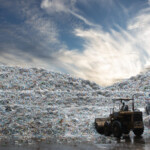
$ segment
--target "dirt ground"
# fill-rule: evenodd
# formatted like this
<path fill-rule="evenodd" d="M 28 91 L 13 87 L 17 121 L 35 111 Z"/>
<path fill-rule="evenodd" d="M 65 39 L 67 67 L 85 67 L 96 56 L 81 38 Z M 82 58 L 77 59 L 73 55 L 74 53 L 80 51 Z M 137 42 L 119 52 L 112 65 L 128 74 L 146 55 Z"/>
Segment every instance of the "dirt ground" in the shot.
<path fill-rule="evenodd" d="M 83 143 L 76 145 L 65 145 L 51 144 L 41 143 L 37 143 L 33 145 L 13 145 L 9 144 L 3 145 L 0 146 L 0 150 L 106 150 L 104 149 L 109 150 L 134 150 L 149 150 L 150 146 L 150 135 L 147 135 L 147 138 L 146 136 L 138 138 L 134 136 L 129 136 L 121 138 L 123 139 L 116 140 L 116 143 L 110 144 L 93 144 L 95 145 L 85 144 L 86 143 L 82 144 Z"/>

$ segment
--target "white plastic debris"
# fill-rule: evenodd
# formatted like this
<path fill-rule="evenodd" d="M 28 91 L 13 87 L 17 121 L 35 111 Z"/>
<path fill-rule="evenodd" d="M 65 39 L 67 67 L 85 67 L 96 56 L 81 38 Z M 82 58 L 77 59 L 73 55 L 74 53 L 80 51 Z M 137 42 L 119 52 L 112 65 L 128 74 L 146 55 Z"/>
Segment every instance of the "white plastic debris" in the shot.
<path fill-rule="evenodd" d="M 62 143 L 65 142 L 80 142 L 84 141 L 93 143 L 97 142 L 101 143 L 105 143 L 110 142 L 112 138 L 108 140 L 105 136 L 99 135 L 95 130 L 94 125 L 94 121 L 95 117 L 105 117 L 109 115 L 110 109 L 112 107 L 112 103 L 111 99 L 117 97 L 132 97 L 133 94 L 136 93 L 146 92 L 150 85 L 150 74 L 146 73 L 143 75 L 132 78 L 122 83 L 118 83 L 106 88 L 103 88 L 96 84 L 87 80 L 84 80 L 72 77 L 67 74 L 63 74 L 59 73 L 49 72 L 43 69 L 27 69 L 15 67 L 0 66 L 0 115 L 1 113 L 0 122 L 0 140 L 7 139 L 13 139 L 16 143 L 19 141 L 25 142 L 32 143 L 32 140 L 48 140 Z M 145 102 L 143 97 L 136 97 L 136 107 L 140 107 L 140 108 L 145 106 Z"/>

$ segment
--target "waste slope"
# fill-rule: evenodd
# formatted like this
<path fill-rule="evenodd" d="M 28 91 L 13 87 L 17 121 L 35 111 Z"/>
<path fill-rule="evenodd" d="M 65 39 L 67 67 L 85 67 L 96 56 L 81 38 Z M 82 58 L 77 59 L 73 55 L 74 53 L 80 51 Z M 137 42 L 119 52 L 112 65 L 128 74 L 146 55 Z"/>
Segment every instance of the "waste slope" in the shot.
<path fill-rule="evenodd" d="M 98 134 L 95 130 L 94 125 L 94 119 L 97 117 L 106 117 L 109 113 L 112 106 L 111 98 L 116 97 L 122 96 L 126 97 L 130 97 L 135 91 L 130 91 L 123 90 L 118 92 L 117 87 L 116 90 L 109 88 L 109 89 L 101 87 L 95 83 L 85 80 L 73 77 L 67 74 L 63 74 L 54 72 L 49 72 L 43 69 L 39 69 L 33 68 L 29 69 L 16 67 L 9 67 L 4 65 L 0 67 L 0 136 L 0 141 L 9 140 L 25 142 L 29 143 L 36 140 L 46 140 L 61 143 L 68 142 L 66 143 L 74 142 L 72 143 L 81 142 L 88 142 L 92 143 L 96 142 L 101 143 L 105 143 L 112 142 L 112 139 Z M 138 96 L 136 106 L 144 106 L 144 101 L 138 101 Z M 142 92 L 138 90 L 135 92 Z"/>
<path fill-rule="evenodd" d="M 28 69 L 15 67 L 1 66 L 0 69 L 0 115 L 1 113 L 0 122 L 0 140 L 11 140 L 27 142 L 34 140 L 44 140 L 48 139 L 56 142 L 87 141 L 91 141 L 97 134 L 94 129 L 93 125 L 93 121 L 96 115 L 102 115 L 102 112 L 107 112 L 108 108 L 104 104 L 110 99 L 102 99 L 106 96 L 101 95 L 101 91 L 103 88 L 96 84 L 92 82 L 72 77 L 70 75 L 52 72 L 49 72 L 43 69 L 35 69 L 37 68 Z"/>
<path fill-rule="evenodd" d="M 150 70 L 147 70 L 147 71 L 140 74 L 136 76 L 134 76 L 128 79 L 124 80 L 121 82 L 119 82 L 111 86 L 107 87 L 107 89 L 112 90 L 121 90 L 130 91 L 128 90 L 133 91 L 140 91 L 149 92 L 150 90 Z"/>

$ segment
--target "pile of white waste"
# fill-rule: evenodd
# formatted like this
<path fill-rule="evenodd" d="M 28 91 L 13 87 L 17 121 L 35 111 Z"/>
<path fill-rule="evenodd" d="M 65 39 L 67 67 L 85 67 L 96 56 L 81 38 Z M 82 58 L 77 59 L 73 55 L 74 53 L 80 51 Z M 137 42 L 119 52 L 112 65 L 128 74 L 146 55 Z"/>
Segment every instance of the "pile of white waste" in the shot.
<path fill-rule="evenodd" d="M 43 69 L 38 69 L 34 68 L 28 69 L 16 67 L 10 67 L 2 65 L 0 67 L 0 141 L 7 140 L 13 140 L 16 142 L 25 142 L 29 143 L 35 140 L 39 141 L 46 140 L 62 143 L 67 142 L 67 143 L 86 142 L 95 143 L 93 142 L 106 143 L 113 141 L 112 137 L 110 138 L 100 135 L 95 131 L 94 124 L 94 119 L 97 117 L 103 117 L 108 116 L 112 107 L 112 103 L 111 99 L 117 97 L 131 97 L 135 93 L 142 93 L 147 90 L 150 85 L 149 79 L 150 75 L 149 73 L 146 73 L 137 78 L 138 77 L 128 80 L 126 80 L 127 84 L 118 83 L 110 87 L 105 88 L 101 87 L 95 83 L 85 80 L 73 77 L 68 74 L 64 74 L 52 72 L 49 72 Z M 141 96 L 136 96 L 136 107 L 144 107 L 145 105 L 144 98 Z M 138 85 L 135 80 L 136 79 L 138 80 Z M 144 83 L 140 82 L 144 81 Z"/>
<path fill-rule="evenodd" d="M 117 83 L 107 88 L 107 89 L 116 90 L 132 91 L 139 91 L 150 92 L 150 71 L 146 71 L 148 72 L 144 72 L 136 76 L 132 77 L 129 79 L 127 79 L 119 83 Z"/>

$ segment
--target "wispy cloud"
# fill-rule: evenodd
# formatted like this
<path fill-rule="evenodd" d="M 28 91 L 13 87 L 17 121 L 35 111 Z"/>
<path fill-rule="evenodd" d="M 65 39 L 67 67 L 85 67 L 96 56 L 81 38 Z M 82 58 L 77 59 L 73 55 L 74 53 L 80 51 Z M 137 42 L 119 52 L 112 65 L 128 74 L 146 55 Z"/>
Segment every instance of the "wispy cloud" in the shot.
<path fill-rule="evenodd" d="M 74 9 L 74 5 L 76 1 L 77 0 L 57 0 L 53 1 L 49 0 L 42 0 L 41 7 L 41 8 L 45 9 L 49 12 L 51 13 L 56 12 L 66 12 L 66 13 L 70 11 L 70 9 Z"/>
<path fill-rule="evenodd" d="M 75 35 L 83 39 L 84 39 L 84 48 L 83 53 L 77 50 L 71 51 L 64 50 L 60 51 L 59 58 L 66 65 L 70 72 L 79 76 L 83 78 L 92 80 L 102 85 L 109 85 L 116 81 L 116 80 L 121 79 L 128 78 L 139 73 L 142 69 L 150 64 L 150 50 L 149 52 L 150 46 L 150 14 L 147 9 L 146 11 L 141 11 L 135 18 L 130 21 L 126 30 L 121 28 L 116 31 L 112 29 L 111 32 L 105 32 L 101 30 L 93 29 L 86 30 L 82 29 L 75 29 Z"/>
<path fill-rule="evenodd" d="M 79 10 L 75 7 L 76 1 L 77 0 L 57 0 L 53 1 L 49 0 L 42 0 L 41 7 L 41 8 L 46 10 L 49 13 L 67 13 L 71 14 L 76 17 L 82 21 L 86 24 L 90 26 L 99 27 L 101 27 L 91 22 L 81 15 L 79 14 Z"/>
<path fill-rule="evenodd" d="M 58 38 L 59 34 L 56 26 L 54 21 L 49 17 L 44 15 L 41 10 L 40 12 L 40 6 L 34 1 L 26 0 L 28 1 L 22 1 L 14 0 L 13 2 L 16 4 L 12 11 L 10 8 L 13 6 L 11 1 L 7 2 L 3 0 L 3 6 L 7 11 L 11 10 L 13 14 L 11 15 L 19 16 L 17 15 L 22 16 L 23 22 L 19 23 L 13 23 L 5 21 L 0 23 L 0 58 L 0 62 L 4 63 L 5 64 L 21 66 L 32 66 L 41 67 L 54 70 L 56 71 L 61 70 L 61 66 L 59 62 L 58 63 L 57 58 L 54 54 L 56 50 L 57 52 L 60 48 L 65 47 L 59 40 Z"/>
<path fill-rule="evenodd" d="M 0 58 L 0 64 L 8 65 L 9 63 L 9 66 L 16 66 L 29 68 L 34 67 L 40 68 L 44 68 L 48 70 L 55 71 L 60 71 L 59 67 L 61 68 L 60 64 L 57 64 L 57 61 L 53 60 L 54 61 L 51 61 L 40 59 L 38 57 L 30 55 L 30 54 L 23 51 L 18 50 L 16 49 L 12 49 L 12 53 L 9 52 L 1 53 Z"/>
<path fill-rule="evenodd" d="M 58 38 L 59 34 L 58 33 L 57 28 L 53 20 L 50 18 L 46 16 L 39 10 L 39 6 L 31 3 L 36 1 L 29 2 L 31 1 L 21 1 L 16 1 L 16 11 L 13 11 L 13 13 L 17 13 L 17 12 L 21 13 L 23 21 L 23 22 L 18 24 L 5 22 L 0 24 L 0 29 L 1 33 L 0 38 L 1 38 L 0 51 L 6 51 L 12 53 L 15 49 L 30 54 L 30 55 L 38 58 L 39 56 L 39 59 L 46 58 L 52 59 L 52 53 L 60 48 L 59 46 L 60 44 Z M 63 46 L 63 44 L 60 45 Z M 15 51 L 14 54 L 15 56 Z"/>
<path fill-rule="evenodd" d="M 43 39 L 44 37 L 44 41 L 48 41 L 48 43 L 57 43 L 58 41 L 58 32 L 56 26 L 54 22 L 51 18 L 47 17 L 45 17 L 43 13 L 39 10 L 38 6 L 34 5 L 33 6 L 31 4 L 29 5 L 28 6 L 24 0 L 24 4 L 22 1 L 23 8 L 22 11 L 24 14 L 26 18 L 25 23 L 25 24 L 30 26 L 30 27 L 35 30 L 32 31 L 35 31 L 40 37 L 41 35 Z M 32 7 L 32 10 L 31 8 Z"/>

